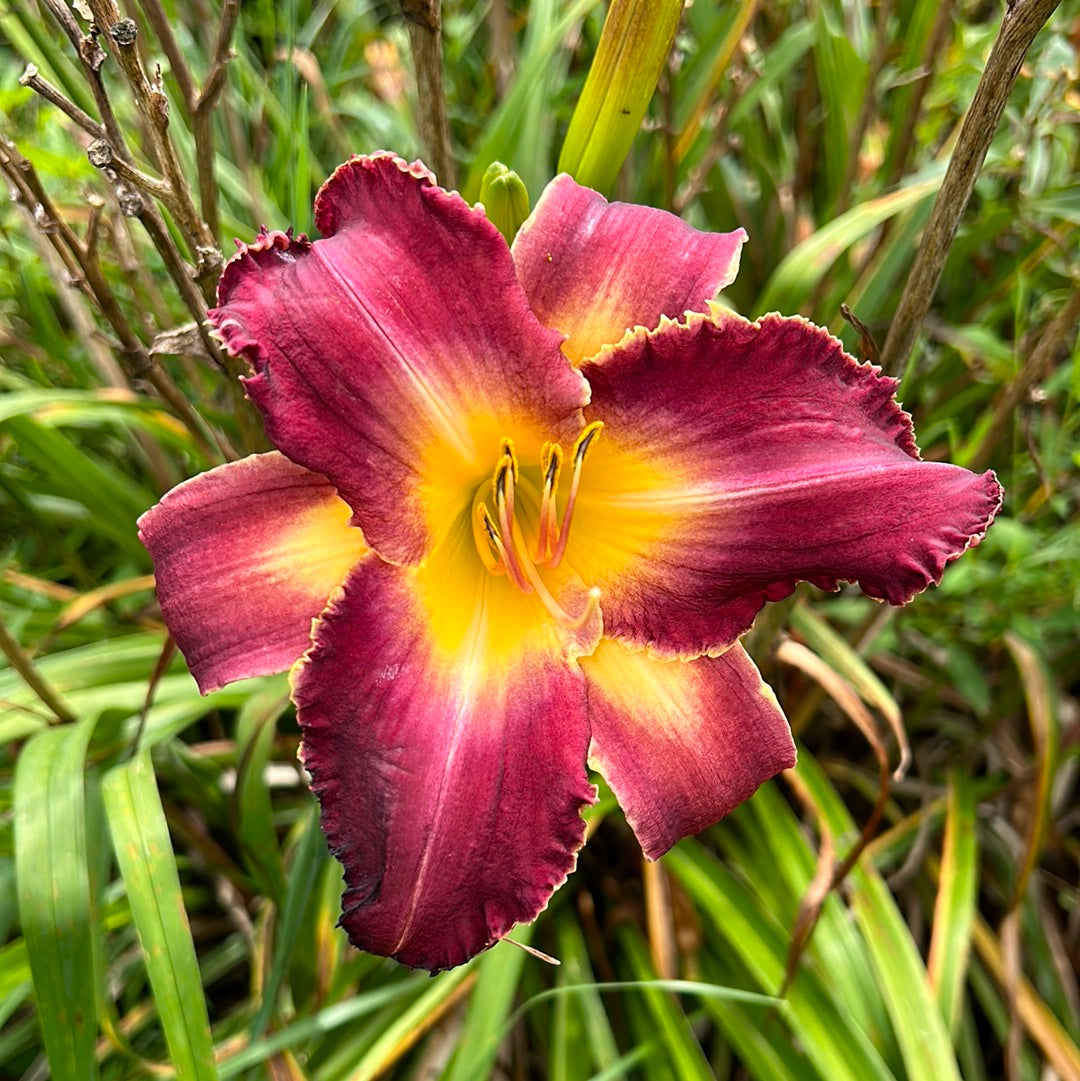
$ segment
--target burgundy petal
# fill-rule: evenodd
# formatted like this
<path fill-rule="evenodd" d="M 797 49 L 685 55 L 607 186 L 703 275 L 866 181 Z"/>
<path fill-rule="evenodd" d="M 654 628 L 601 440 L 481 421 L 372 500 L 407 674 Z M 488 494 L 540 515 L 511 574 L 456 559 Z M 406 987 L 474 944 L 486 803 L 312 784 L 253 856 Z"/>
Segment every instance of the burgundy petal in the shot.
<path fill-rule="evenodd" d="M 763 782 L 795 763 L 795 749 L 784 715 L 746 652 L 737 644 L 719 657 L 664 661 L 606 638 L 593 655 L 580 661 L 587 680 L 592 738 L 589 761 L 602 773 L 616 795 L 648 858 L 657 859 L 681 838 L 713 824 L 756 791 Z"/>
<path fill-rule="evenodd" d="M 603 345 L 617 343 L 628 328 L 639 325 L 653 330 L 664 316 L 679 318 L 688 310 L 703 312 L 707 302 L 736 277 L 745 230 L 724 234 L 699 232 L 672 214 L 649 207 L 607 201 L 600 194 L 580 186 L 567 175 L 559 175 L 549 184 L 533 212 L 516 237 L 512 254 L 531 306 L 543 323 L 569 336 L 562 349 L 575 364 L 595 355 Z"/>
<path fill-rule="evenodd" d="M 204 694 L 236 679 L 282 671 L 292 665 L 310 645 L 311 624 L 349 570 L 369 552 L 361 531 L 348 525 L 350 511 L 326 478 L 303 469 L 276 452 L 252 456 L 195 477 L 173 489 L 139 520 L 140 537 L 154 559 L 157 591 L 165 621 Z"/>
<path fill-rule="evenodd" d="M 945 565 L 980 540 L 1000 505 L 1002 492 L 992 472 L 979 476 L 949 464 L 919 461 L 909 418 L 894 401 L 896 382 L 848 356 L 836 339 L 803 320 L 768 316 L 756 324 L 722 313 L 715 319 L 693 319 L 688 327 L 669 323 L 654 334 L 640 333 L 606 355 L 603 363 L 583 366 L 594 392 L 586 417 L 604 419 L 605 429 L 588 462 L 575 514 L 576 546 L 566 555 L 584 581 L 601 587 L 606 633 L 672 656 L 721 651 L 747 629 L 764 601 L 782 598 L 802 579 L 829 590 L 850 579 L 875 598 L 901 605 L 941 577 Z"/>
<path fill-rule="evenodd" d="M 533 920 L 572 869 L 585 834 L 580 809 L 595 797 L 584 766 L 588 740 L 584 679 L 565 654 L 550 649 L 550 618 L 531 626 L 511 620 L 503 643 L 499 622 L 514 602 L 512 585 L 481 570 L 475 581 L 502 593 L 489 607 L 481 594 L 469 596 L 476 610 L 446 611 L 443 584 L 459 599 L 443 568 L 397 568 L 374 560 L 359 567 L 317 625 L 314 647 L 294 676 L 294 696 L 303 733 L 303 758 L 322 806 L 322 824 L 334 854 L 345 865 L 344 926 L 357 947 L 434 971 L 458 965 L 495 943 L 517 923 Z"/>
<path fill-rule="evenodd" d="M 379 554 L 392 562 L 416 562 L 431 548 L 448 519 L 440 502 L 452 495 L 456 515 L 458 496 L 491 475 L 503 438 L 522 446 L 575 435 L 588 388 L 559 352 L 559 336 L 541 326 L 528 307 L 505 242 L 483 213 L 436 186 L 427 171 L 384 154 L 348 161 L 325 183 L 316 201 L 316 221 L 326 238 L 312 242 L 267 232 L 229 263 L 219 285 L 219 307 L 209 315 L 232 353 L 244 353 L 256 370 L 246 389 L 265 416 L 269 438 L 291 459 L 327 476 L 354 510 L 355 520 Z"/>

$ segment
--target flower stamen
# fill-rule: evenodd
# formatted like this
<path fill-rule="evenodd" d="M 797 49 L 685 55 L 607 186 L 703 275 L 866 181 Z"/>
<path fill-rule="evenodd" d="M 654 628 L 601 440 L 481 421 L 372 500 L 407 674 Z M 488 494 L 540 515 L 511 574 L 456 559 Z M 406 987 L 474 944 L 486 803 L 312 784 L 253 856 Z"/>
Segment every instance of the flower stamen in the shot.
<path fill-rule="evenodd" d="M 518 470 L 512 447 L 507 440 L 503 440 L 502 456 L 497 464 L 493 483 L 498 524 L 495 542 L 499 547 L 507 573 L 516 586 L 525 594 L 531 592 L 526 569 L 530 563 L 527 553 L 523 559 L 519 559 L 518 545 L 514 537 L 514 510 L 515 482 Z"/>
<path fill-rule="evenodd" d="M 499 576 L 506 574 L 504 557 L 505 553 L 500 537 L 488 510 L 482 500 L 478 499 L 473 503 L 472 526 L 474 541 L 482 562 L 487 570 L 494 575 Z"/>
<path fill-rule="evenodd" d="M 494 515 L 489 508 L 484 486 L 474 496 L 471 522 L 474 542 L 485 569 L 496 575 L 506 575 L 523 594 L 535 594 L 554 619 L 567 630 L 578 630 L 585 626 L 598 611 L 601 593 L 597 587 L 590 588 L 582 612 L 572 616 L 549 591 L 538 571 L 538 566 L 557 567 L 565 552 L 584 460 L 593 441 L 603 426 L 601 422 L 593 422 L 584 428 L 575 443 L 573 455 L 573 473 L 567 502 L 560 521 L 557 515 L 557 494 L 564 453 L 559 443 L 545 442 L 541 450 L 540 463 L 543 490 L 540 494 L 530 481 L 522 481 L 529 500 L 539 500 L 536 541 L 531 553 L 516 512 L 516 496 L 519 480 L 519 466 L 513 442 L 507 438 L 502 439 L 490 489 L 494 504 Z"/>
<path fill-rule="evenodd" d="M 546 441 L 541 450 L 541 468 L 543 475 L 543 491 L 539 516 L 538 536 L 534 559 L 537 564 L 545 564 L 550 558 L 557 531 L 556 516 L 556 495 L 563 454 L 561 445 Z"/>
<path fill-rule="evenodd" d="M 603 427 L 603 421 L 594 421 L 585 427 L 576 441 L 573 458 L 574 464 L 570 490 L 559 530 L 557 543 L 548 561 L 548 565 L 554 568 L 559 565 L 565 553 L 584 460 L 592 443 Z"/>

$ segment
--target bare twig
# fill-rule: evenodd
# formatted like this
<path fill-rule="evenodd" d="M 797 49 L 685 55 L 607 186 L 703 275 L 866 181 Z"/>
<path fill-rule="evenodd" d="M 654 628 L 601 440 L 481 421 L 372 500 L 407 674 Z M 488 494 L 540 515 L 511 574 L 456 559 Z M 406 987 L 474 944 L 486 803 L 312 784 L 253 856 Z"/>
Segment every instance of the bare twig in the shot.
<path fill-rule="evenodd" d="M 178 290 L 193 317 L 200 325 L 204 322 L 207 304 L 212 295 L 213 281 L 208 275 L 204 280 L 203 291 L 195 288 L 183 259 L 156 205 L 124 185 L 116 184 L 116 192 L 122 211 L 128 216 L 138 217 L 149 234 Z M 117 120 L 100 74 L 106 55 L 93 38 L 83 34 L 67 6 L 60 0 L 42 0 L 73 44 L 94 97 L 108 144 L 112 149 L 114 158 L 134 167 L 134 161 Z M 220 350 L 204 331 L 204 340 L 210 354 L 221 367 L 226 367 Z M 220 267 L 221 256 L 215 247 L 211 262 Z"/>
<path fill-rule="evenodd" d="M 90 6 L 97 26 L 109 40 L 111 49 L 127 80 L 139 112 L 147 121 L 155 155 L 174 200 L 170 209 L 195 258 L 197 276 L 207 300 L 211 299 L 223 261 L 215 238 L 195 207 L 187 181 L 168 133 L 169 102 L 160 85 L 152 85 L 144 71 L 136 49 L 137 25 L 133 20 L 121 17 L 116 5 L 110 0 L 90 0 Z"/>
<path fill-rule="evenodd" d="M 169 62 L 169 69 L 175 80 L 178 88 L 180 105 L 186 116 L 190 117 L 197 92 L 194 78 L 172 31 L 170 20 L 159 0 L 138 0 L 142 11 Z"/>
<path fill-rule="evenodd" d="M 400 7 L 406 19 L 416 73 L 418 104 L 418 127 L 430 158 L 427 163 L 434 171 L 440 184 L 449 189 L 456 185 L 456 171 L 451 152 L 443 86 L 440 0 L 400 0 Z"/>
<path fill-rule="evenodd" d="M 77 718 L 67 708 L 56 693 L 37 671 L 32 660 L 0 619 L 0 650 L 8 659 L 13 668 L 60 723 L 73 723 Z"/>
<path fill-rule="evenodd" d="M 106 139 L 97 139 L 87 147 L 87 159 L 97 168 L 110 171 L 140 190 L 164 203 L 171 210 L 175 205 L 174 194 L 168 184 L 157 178 L 149 176 L 114 152 L 112 145 Z"/>
<path fill-rule="evenodd" d="M 159 200 L 172 211 L 177 205 L 174 191 L 164 181 L 148 176 L 115 151 L 107 140 L 97 140 L 87 148 L 88 159 L 114 183 L 122 212 L 126 215 L 139 218 L 159 251 L 180 294 L 199 327 L 206 353 L 224 370 L 226 366 L 221 352 L 205 325 L 206 301 L 192 279 L 156 208 L 140 197 L 139 191 Z M 131 191 L 123 182 L 139 190 Z"/>
<path fill-rule="evenodd" d="M 963 124 L 943 182 L 915 256 L 915 260 L 882 351 L 882 365 L 887 372 L 897 372 L 908 357 L 938 285 L 948 251 L 1020 69 L 1032 41 L 1058 5 L 1058 0 L 1014 0 L 1003 17 L 1001 28 Z"/>
<path fill-rule="evenodd" d="M 226 440 L 216 434 L 217 448 L 207 434 L 208 427 L 166 372 L 154 362 L 129 324 L 96 260 L 90 257 L 84 245 L 56 211 L 31 164 L 8 139 L 0 141 L 0 167 L 10 180 L 19 196 L 40 224 L 60 241 L 74 260 L 105 318 L 120 341 L 122 361 L 127 377 L 134 380 L 144 379 L 150 383 L 186 426 L 201 449 L 213 459 L 219 452 L 227 458 L 236 456 Z"/>
<path fill-rule="evenodd" d="M 28 64 L 19 81 L 21 85 L 29 87 L 41 96 L 59 108 L 78 125 L 95 139 L 102 139 L 106 137 L 106 131 L 104 127 L 87 114 L 77 105 L 65 96 L 61 90 L 42 77 L 34 64 Z"/>
<path fill-rule="evenodd" d="M 81 31 L 70 10 L 62 0 L 42 0 L 70 40 L 82 66 L 84 74 L 91 89 L 107 138 L 115 148 L 123 148 L 122 153 L 127 156 L 127 148 L 100 75 L 100 69 L 107 56 L 94 39 Z"/>
<path fill-rule="evenodd" d="M 212 132 L 212 119 L 215 108 L 226 85 L 226 67 L 232 56 L 231 43 L 240 12 L 240 0 L 225 0 L 218 30 L 218 35 L 210 70 L 201 89 L 192 101 L 191 109 L 201 207 L 204 219 L 215 237 L 219 231 L 218 189 L 213 170 L 214 155 Z"/>

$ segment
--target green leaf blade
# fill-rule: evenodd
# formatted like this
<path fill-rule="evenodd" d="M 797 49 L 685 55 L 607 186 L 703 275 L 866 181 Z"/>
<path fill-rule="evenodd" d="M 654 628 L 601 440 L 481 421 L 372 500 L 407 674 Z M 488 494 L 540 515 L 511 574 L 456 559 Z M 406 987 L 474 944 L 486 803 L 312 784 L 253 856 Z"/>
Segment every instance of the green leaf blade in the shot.
<path fill-rule="evenodd" d="M 110 771 L 103 781 L 105 808 L 117 858 L 126 887 L 132 914 L 143 948 L 148 973 L 165 1036 L 178 1081 L 218 1081 L 209 1026 L 198 963 L 181 894 L 177 868 L 149 754 L 144 751 L 129 762 Z"/>
<path fill-rule="evenodd" d="M 19 912 L 26 943 L 42 1035 L 51 1073 L 55 1081 L 85 1081 L 99 1077 L 94 1050 L 97 1034 L 96 975 L 92 930 L 93 920 L 86 838 L 84 763 L 91 724 L 44 729 L 26 744 L 19 758 L 14 787 L 15 851 Z"/>

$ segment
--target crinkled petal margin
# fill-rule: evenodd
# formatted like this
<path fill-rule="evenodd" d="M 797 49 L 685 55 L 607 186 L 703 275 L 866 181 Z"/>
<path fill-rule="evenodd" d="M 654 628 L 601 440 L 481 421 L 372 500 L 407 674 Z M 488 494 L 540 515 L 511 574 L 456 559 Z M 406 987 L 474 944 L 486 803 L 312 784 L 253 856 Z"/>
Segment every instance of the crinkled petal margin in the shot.
<path fill-rule="evenodd" d="M 570 559 L 583 579 L 601 587 L 606 633 L 668 657 L 722 652 L 747 629 L 764 602 L 786 596 L 801 579 L 830 590 L 855 580 L 869 596 L 899 605 L 939 580 L 947 563 L 980 541 L 1001 504 L 1002 491 L 992 472 L 980 476 L 950 464 L 919 460 L 909 418 L 894 400 L 896 382 L 846 354 L 838 340 L 804 320 L 771 315 L 755 323 L 717 310 L 713 316 L 639 333 L 583 368 L 594 393 L 585 416 L 605 421 L 605 429 L 590 457 L 577 507 Z"/>
<path fill-rule="evenodd" d="M 702 233 L 671 214 L 654 208 L 609 201 L 564 174 L 553 179 L 516 237 L 512 249 L 517 272 L 531 305 L 543 323 L 568 335 L 562 349 L 575 364 L 596 355 L 604 345 L 617 343 L 628 329 L 639 325 L 654 330 L 663 316 L 679 319 L 687 311 L 705 312 L 707 302 L 735 278 L 746 233 L 741 228 L 729 233 Z"/>
<path fill-rule="evenodd" d="M 316 199 L 316 221 L 325 238 L 313 242 L 274 231 L 243 247 L 226 268 L 219 287 L 219 306 L 208 315 L 231 353 L 245 355 L 255 370 L 245 388 L 264 416 L 268 437 L 288 458 L 327 476 L 354 510 L 354 520 L 382 558 L 398 563 L 417 562 L 438 543 L 440 533 L 476 484 L 493 469 L 503 437 L 523 446 L 575 435 L 588 388 L 560 351 L 560 337 L 540 324 L 530 310 L 504 240 L 482 212 L 440 188 L 424 168 L 381 154 L 349 160 L 330 177 Z"/>
<path fill-rule="evenodd" d="M 374 560 L 358 568 L 318 622 L 313 648 L 293 674 L 293 694 L 303 735 L 302 756 L 321 804 L 323 829 L 346 874 L 342 924 L 357 947 L 432 971 L 458 966 L 498 941 L 517 923 L 533 920 L 574 867 L 585 832 L 580 810 L 596 797 L 585 770 L 588 735 L 584 680 L 575 662 L 551 646 L 542 624 L 535 639 L 526 634 L 507 652 L 488 625 L 489 612 L 481 596 L 463 635 L 449 635 L 439 613 L 438 577 L 426 568 L 397 568 Z M 486 587 L 509 590 L 508 583 L 481 570 Z"/>

